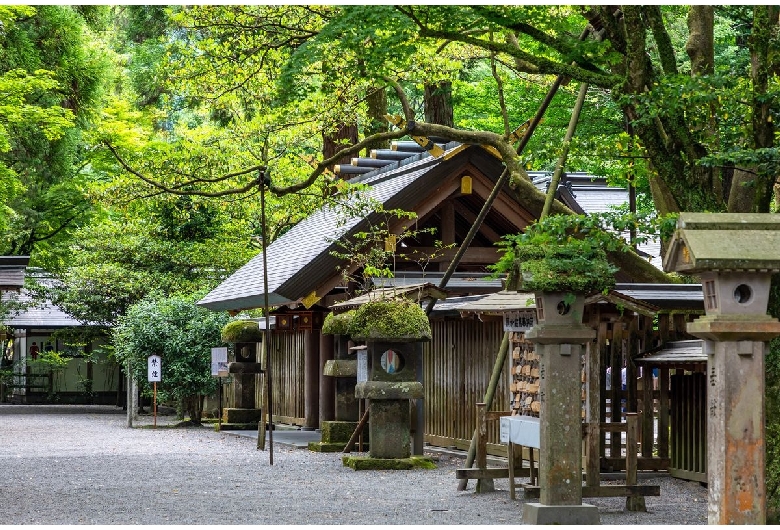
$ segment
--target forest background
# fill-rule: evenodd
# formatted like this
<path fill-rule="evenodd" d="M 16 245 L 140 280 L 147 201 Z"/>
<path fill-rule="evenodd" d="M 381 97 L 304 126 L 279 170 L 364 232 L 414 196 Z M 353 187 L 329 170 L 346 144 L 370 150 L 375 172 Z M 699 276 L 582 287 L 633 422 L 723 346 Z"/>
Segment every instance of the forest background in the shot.
<path fill-rule="evenodd" d="M 135 305 L 159 296 L 188 296 L 193 300 L 213 287 L 301 219 L 324 204 L 344 201 L 357 192 L 330 171 L 334 165 L 411 134 L 493 146 L 500 152 L 518 194 L 528 187 L 527 170 L 553 171 L 563 149 L 569 149 L 565 170 L 606 176 L 612 184 L 636 187 L 639 213 L 662 215 L 683 211 L 778 212 L 778 142 L 780 51 L 780 10 L 775 6 L 300 6 L 39 6 L 0 6 L 0 255 L 30 255 L 30 267 L 46 272 L 46 280 L 28 285 L 83 321 L 113 327 Z M 768 361 L 768 481 L 771 510 L 780 507 L 780 341 L 774 341 Z M 561 87 L 524 151 L 518 156 L 509 133 L 535 114 L 548 91 L 557 82 Z M 258 194 L 264 174 L 270 177 L 267 242 L 262 239 Z M 587 91 L 582 114 L 570 144 L 563 140 L 579 90 Z M 770 313 L 780 316 L 780 282 L 774 280 Z M 402 115 L 408 124 L 402 130 L 387 123 L 385 113 Z"/>

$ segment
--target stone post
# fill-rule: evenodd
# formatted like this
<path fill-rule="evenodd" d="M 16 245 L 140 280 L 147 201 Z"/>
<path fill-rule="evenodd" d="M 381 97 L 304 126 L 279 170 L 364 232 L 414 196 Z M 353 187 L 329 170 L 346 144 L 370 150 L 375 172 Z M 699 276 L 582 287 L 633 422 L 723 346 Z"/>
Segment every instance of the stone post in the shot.
<path fill-rule="evenodd" d="M 694 214 L 682 213 L 664 263 L 664 269 L 699 275 L 702 282 L 706 315 L 687 325 L 688 333 L 704 340 L 704 350 L 708 357 L 707 371 L 708 501 L 708 524 L 766 524 L 766 480 L 764 380 L 766 343 L 780 334 L 780 322 L 766 314 L 772 273 L 780 272 L 780 215 L 764 214 Z"/>
<path fill-rule="evenodd" d="M 562 293 L 538 293 L 536 303 L 538 324 L 525 334 L 525 338 L 534 343 L 540 358 L 540 455 L 539 468 L 540 502 L 524 504 L 523 524 L 599 524 L 598 507 L 582 503 L 582 474 L 581 359 L 585 344 L 595 338 L 595 331 L 582 323 L 585 296 L 577 295 L 573 303 Z"/>

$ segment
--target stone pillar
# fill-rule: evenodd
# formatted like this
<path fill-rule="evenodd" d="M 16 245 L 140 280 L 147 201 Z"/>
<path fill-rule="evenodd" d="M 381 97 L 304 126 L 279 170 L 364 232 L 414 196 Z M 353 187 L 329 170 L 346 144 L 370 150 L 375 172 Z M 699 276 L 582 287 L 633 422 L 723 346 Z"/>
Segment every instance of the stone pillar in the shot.
<path fill-rule="evenodd" d="M 539 468 L 540 502 L 524 504 L 523 524 L 599 524 L 598 507 L 582 503 L 582 480 L 581 357 L 584 352 L 584 344 L 595 338 L 595 330 L 582 324 L 584 297 L 580 295 L 570 305 L 564 302 L 565 296 L 560 293 L 537 294 L 537 324 L 525 334 L 525 338 L 534 343 L 540 358 L 540 453 Z"/>
<path fill-rule="evenodd" d="M 709 481 L 708 524 L 765 524 L 766 513 L 765 456 L 764 364 L 765 345 L 762 341 L 726 342 L 705 341 L 704 348 L 708 355 L 708 383 L 707 460 Z"/>
<path fill-rule="evenodd" d="M 314 430 L 318 428 L 319 424 L 319 376 L 320 372 L 319 367 L 319 331 L 307 330 L 304 333 L 304 421 L 303 430 Z"/>

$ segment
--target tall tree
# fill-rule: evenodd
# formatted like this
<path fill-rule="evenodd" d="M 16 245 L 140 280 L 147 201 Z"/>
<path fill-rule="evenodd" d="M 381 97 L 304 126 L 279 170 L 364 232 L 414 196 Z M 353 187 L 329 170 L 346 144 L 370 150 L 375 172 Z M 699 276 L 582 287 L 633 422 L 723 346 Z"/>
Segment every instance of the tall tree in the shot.
<path fill-rule="evenodd" d="M 66 6 L 38 6 L 34 7 L 3 7 L 0 13 L 0 77 L 6 97 L 0 117 L 3 129 L 0 135 L 0 168 L 4 215 L 0 225 L 0 253 L 31 255 L 31 264 L 56 269 L 62 267 L 64 250 L 74 230 L 89 219 L 91 206 L 84 195 L 89 176 L 83 132 L 91 127 L 111 70 L 106 53 L 92 36 L 84 17 L 76 9 Z M 97 23 L 99 9 L 88 11 L 91 22 Z"/>

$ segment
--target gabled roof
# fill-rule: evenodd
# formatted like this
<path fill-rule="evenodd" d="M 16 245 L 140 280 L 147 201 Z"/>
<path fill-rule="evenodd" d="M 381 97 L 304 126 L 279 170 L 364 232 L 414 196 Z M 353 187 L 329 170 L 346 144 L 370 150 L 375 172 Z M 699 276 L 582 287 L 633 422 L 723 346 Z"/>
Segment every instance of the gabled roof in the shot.
<path fill-rule="evenodd" d="M 337 268 L 343 262 L 330 254 L 338 248 L 335 242 L 339 237 L 365 230 L 370 223 L 380 221 L 380 214 L 372 213 L 364 217 L 359 216 L 344 220 L 342 215 L 332 207 L 325 207 L 300 222 L 267 248 L 269 306 L 276 306 L 324 296 L 327 292 L 311 293 L 333 279 Z M 445 179 L 452 176 L 454 172 L 468 163 L 495 181 L 503 168 L 501 162 L 477 145 L 458 149 L 459 143 L 447 144 L 449 154 L 434 159 L 424 152 L 392 165 L 362 175 L 350 181 L 369 185 L 367 196 L 383 204 L 386 209 L 400 208 L 408 210 L 441 187 Z M 237 310 L 261 307 L 264 303 L 263 256 L 261 252 L 199 301 L 198 305 L 214 310 Z"/>

